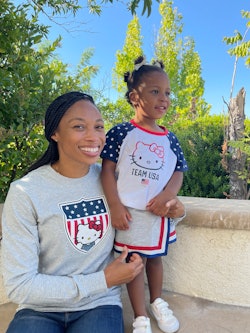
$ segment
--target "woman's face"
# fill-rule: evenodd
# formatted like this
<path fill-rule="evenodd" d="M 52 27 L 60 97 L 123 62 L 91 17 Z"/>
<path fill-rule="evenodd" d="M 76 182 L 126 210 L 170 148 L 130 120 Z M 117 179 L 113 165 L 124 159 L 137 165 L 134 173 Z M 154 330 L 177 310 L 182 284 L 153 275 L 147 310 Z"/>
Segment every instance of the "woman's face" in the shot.
<path fill-rule="evenodd" d="M 98 159 L 105 143 L 105 139 L 104 123 L 100 113 L 96 106 L 87 100 L 80 100 L 71 106 L 66 112 L 62 118 L 56 130 L 51 138 L 58 143 L 59 161 L 60 166 L 70 168 L 70 167 L 83 169 L 96 162 Z"/>

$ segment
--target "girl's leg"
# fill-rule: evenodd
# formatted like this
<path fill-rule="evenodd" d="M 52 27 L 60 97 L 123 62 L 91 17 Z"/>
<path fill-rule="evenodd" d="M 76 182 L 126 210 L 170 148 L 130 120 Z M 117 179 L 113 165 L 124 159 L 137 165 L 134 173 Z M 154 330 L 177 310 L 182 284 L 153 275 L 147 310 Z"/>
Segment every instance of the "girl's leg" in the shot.
<path fill-rule="evenodd" d="M 177 319 L 173 314 L 172 310 L 169 310 L 168 303 L 164 301 L 161 297 L 162 290 L 163 270 L 162 260 L 160 256 L 155 258 L 147 259 L 146 271 L 148 280 L 150 295 L 151 310 L 154 316 L 157 321 L 159 328 L 164 332 L 176 332 L 179 328 L 179 323 Z"/>
<path fill-rule="evenodd" d="M 105 306 L 101 306 L 93 309 L 71 313 L 69 313 L 66 333 L 102 333 L 106 332 L 111 333 L 124 333 L 124 329 L 122 309 L 119 305 L 106 305 Z"/>
<path fill-rule="evenodd" d="M 145 303 L 145 293 L 144 274 L 144 270 L 142 270 L 142 272 L 136 276 L 136 278 L 129 283 L 128 282 L 127 286 L 128 293 L 130 300 L 134 313 L 134 317 L 143 316 L 148 317 L 148 316 Z M 146 262 L 146 258 L 143 258 L 144 265 L 145 267 Z"/>
<path fill-rule="evenodd" d="M 148 281 L 150 297 L 150 303 L 151 303 L 157 298 L 161 297 L 162 290 L 163 276 L 163 269 L 162 258 L 160 257 L 157 257 L 153 258 L 149 258 L 147 259 L 146 268 L 146 273 Z"/>
<path fill-rule="evenodd" d="M 17 312 L 14 317 L 9 326 L 6 333 L 52 333 L 50 332 L 57 333 L 64 333 L 64 329 L 63 324 L 59 322 L 64 319 L 64 314 L 47 313 L 39 312 L 28 309 L 24 309 Z"/>

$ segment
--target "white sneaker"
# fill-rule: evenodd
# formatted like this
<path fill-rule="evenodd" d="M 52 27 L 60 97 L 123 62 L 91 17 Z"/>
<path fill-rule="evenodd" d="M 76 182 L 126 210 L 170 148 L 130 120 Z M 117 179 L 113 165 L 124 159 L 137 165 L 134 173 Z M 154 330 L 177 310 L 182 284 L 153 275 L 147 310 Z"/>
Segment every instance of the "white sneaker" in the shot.
<path fill-rule="evenodd" d="M 173 333 L 178 331 L 179 327 L 179 322 L 175 316 L 173 314 L 172 310 L 169 309 L 168 304 L 167 302 L 160 298 L 157 298 L 154 302 L 150 304 L 151 311 L 157 321 L 159 327 L 163 332 L 168 333 Z"/>
<path fill-rule="evenodd" d="M 148 317 L 143 316 L 139 316 L 137 317 L 136 317 L 133 323 L 133 333 L 152 333 L 151 329 L 150 320 Z"/>

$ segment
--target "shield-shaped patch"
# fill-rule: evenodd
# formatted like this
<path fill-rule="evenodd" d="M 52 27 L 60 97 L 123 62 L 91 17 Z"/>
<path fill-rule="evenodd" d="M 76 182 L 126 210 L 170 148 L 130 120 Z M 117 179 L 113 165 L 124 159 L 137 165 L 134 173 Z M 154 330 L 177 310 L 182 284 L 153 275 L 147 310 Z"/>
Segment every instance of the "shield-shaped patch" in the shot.
<path fill-rule="evenodd" d="M 72 244 L 78 249 L 84 252 L 88 251 L 98 244 L 104 236 L 108 228 L 109 222 L 107 209 L 104 198 L 94 199 L 87 199 L 89 200 L 81 199 L 80 201 L 71 203 L 63 204 L 60 205 L 65 215 L 65 228 L 68 236 Z"/>

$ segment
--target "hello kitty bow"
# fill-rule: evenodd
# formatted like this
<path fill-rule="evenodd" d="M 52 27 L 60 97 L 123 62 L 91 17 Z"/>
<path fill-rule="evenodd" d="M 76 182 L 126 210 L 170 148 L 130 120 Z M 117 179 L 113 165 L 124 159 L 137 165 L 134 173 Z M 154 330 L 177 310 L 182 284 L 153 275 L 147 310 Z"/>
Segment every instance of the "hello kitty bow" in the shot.
<path fill-rule="evenodd" d="M 159 158 L 163 158 L 164 154 L 164 148 L 161 146 L 159 146 L 155 143 L 154 143 L 150 145 L 149 148 L 150 151 L 155 153 Z"/>
<path fill-rule="evenodd" d="M 100 231 L 102 228 L 100 221 L 95 221 L 93 220 L 89 222 L 89 229 L 95 229 L 96 231 Z"/>

